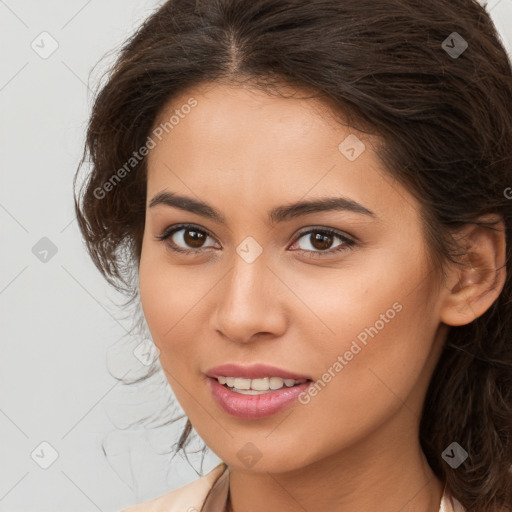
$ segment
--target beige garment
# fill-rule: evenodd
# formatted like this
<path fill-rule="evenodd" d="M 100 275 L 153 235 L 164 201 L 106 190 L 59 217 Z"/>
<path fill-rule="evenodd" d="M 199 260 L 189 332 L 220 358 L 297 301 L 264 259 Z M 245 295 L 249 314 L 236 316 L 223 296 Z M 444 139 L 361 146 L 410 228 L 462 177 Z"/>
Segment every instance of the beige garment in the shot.
<path fill-rule="evenodd" d="M 229 491 L 229 471 L 226 464 L 222 462 L 208 473 L 202 477 L 182 487 L 148 502 L 125 509 L 120 512 L 225 512 Z M 466 512 L 463 506 L 445 490 L 443 494 L 439 512 Z"/>
<path fill-rule="evenodd" d="M 229 472 L 225 463 L 221 463 L 202 477 L 182 487 L 150 501 L 123 510 L 120 512 L 224 512 L 225 510 L 229 488 Z"/>

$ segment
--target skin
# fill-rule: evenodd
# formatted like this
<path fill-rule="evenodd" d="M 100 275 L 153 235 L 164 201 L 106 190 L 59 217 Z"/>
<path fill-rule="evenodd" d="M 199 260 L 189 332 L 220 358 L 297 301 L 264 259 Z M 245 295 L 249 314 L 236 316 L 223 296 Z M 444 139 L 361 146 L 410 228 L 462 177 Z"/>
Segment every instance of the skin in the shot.
<path fill-rule="evenodd" d="M 317 510 L 334 511 L 375 510 L 382 512 L 438 512 L 443 486 L 427 464 L 418 440 L 422 403 L 450 325 L 465 325 L 486 310 L 501 291 L 505 276 L 493 272 L 504 260 L 504 237 L 472 228 L 461 233 L 474 247 L 471 271 L 451 266 L 443 283 L 429 257 L 417 200 L 384 169 L 375 152 L 378 140 L 339 123 L 330 116 L 327 104 L 317 99 L 283 98 L 245 87 L 222 84 L 200 85 L 173 99 L 162 111 L 155 126 L 193 96 L 198 105 L 158 142 L 148 156 L 146 222 L 139 271 L 141 301 L 149 328 L 160 353 L 160 360 L 175 395 L 201 438 L 230 468 L 230 509 L 236 512 Z M 396 302 L 403 307 L 306 406 L 298 403 L 270 417 L 254 420 L 234 418 L 222 410 L 212 398 L 205 371 L 228 361 L 240 364 L 265 363 L 318 379 L 348 350 L 358 334 L 374 324 Z M 266 214 L 273 207 L 325 196 L 344 196 L 375 212 L 373 217 L 346 211 L 312 213 L 272 226 Z M 154 195 L 164 190 L 206 201 L 226 216 L 225 224 L 166 205 L 148 206 Z M 344 242 L 336 236 L 323 246 L 302 233 L 311 227 L 336 229 L 356 242 L 338 253 L 332 250 Z M 351 133 L 365 143 L 366 149 L 355 161 L 349 161 L 337 147 Z M 185 228 L 165 241 L 157 239 L 169 226 L 189 222 L 209 236 L 197 244 Z M 255 239 L 264 252 L 250 265 L 235 250 L 248 235 Z M 248 468 L 236 454 L 250 441 L 262 456 L 254 466 Z M 171 251 L 171 239 L 178 247 L 197 251 L 194 255 Z"/>

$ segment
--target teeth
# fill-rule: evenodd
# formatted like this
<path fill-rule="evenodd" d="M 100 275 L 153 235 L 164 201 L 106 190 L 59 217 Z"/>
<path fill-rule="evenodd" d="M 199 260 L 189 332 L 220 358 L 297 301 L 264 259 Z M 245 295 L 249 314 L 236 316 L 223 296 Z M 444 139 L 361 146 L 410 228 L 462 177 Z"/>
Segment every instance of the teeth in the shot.
<path fill-rule="evenodd" d="M 305 380 L 297 381 L 293 379 L 283 379 L 279 377 L 268 377 L 252 379 L 233 377 L 218 376 L 217 379 L 220 384 L 226 385 L 234 391 L 241 392 L 245 394 L 260 394 L 269 390 L 275 390 L 283 388 L 284 386 L 289 387 L 305 382 Z"/>

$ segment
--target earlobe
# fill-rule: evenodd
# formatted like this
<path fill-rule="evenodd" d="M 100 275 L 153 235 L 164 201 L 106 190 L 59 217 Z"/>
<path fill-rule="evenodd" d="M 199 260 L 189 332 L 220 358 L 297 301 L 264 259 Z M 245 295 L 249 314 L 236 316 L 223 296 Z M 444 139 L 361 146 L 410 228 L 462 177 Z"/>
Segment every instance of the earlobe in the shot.
<path fill-rule="evenodd" d="M 489 215 L 478 219 L 479 224 L 466 225 L 454 235 L 465 254 L 459 264 L 451 264 L 445 283 L 445 295 L 440 313 L 442 322 L 448 325 L 457 326 L 468 324 L 485 313 L 497 299 L 503 288 L 506 276 L 506 244 L 504 224 L 501 217 L 494 215 Z M 482 223 L 488 224 L 493 223 L 492 227 L 480 225 Z"/>

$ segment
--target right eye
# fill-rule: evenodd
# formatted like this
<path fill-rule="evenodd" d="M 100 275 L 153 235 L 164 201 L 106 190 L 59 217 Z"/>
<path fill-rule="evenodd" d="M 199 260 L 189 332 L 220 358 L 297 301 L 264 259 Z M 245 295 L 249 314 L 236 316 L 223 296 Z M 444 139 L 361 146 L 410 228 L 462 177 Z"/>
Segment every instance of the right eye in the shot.
<path fill-rule="evenodd" d="M 166 228 L 162 234 L 156 237 L 157 240 L 164 241 L 170 250 L 185 254 L 197 253 L 202 252 L 205 248 L 201 246 L 207 238 L 211 237 L 208 232 L 191 224 L 183 224 Z M 180 235 L 175 237 L 176 234 L 182 232 Z"/>

